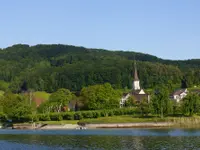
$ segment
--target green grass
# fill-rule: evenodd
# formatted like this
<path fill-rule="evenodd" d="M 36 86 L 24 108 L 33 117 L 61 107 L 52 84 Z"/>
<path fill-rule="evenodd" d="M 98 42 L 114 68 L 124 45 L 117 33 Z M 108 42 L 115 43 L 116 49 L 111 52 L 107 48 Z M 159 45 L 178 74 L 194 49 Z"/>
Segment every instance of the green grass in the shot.
<path fill-rule="evenodd" d="M 10 83 L 6 82 L 2 80 L 0 80 L 0 89 L 4 91 L 6 91 L 8 88 Z"/>
<path fill-rule="evenodd" d="M 146 118 L 142 118 L 130 116 L 114 116 L 112 117 L 106 117 L 94 119 L 86 119 L 80 120 L 79 124 L 80 123 L 98 124 L 103 123 L 138 123 L 155 122 L 164 122 L 173 123 L 173 127 L 184 128 L 200 128 L 200 116 L 186 117 L 166 117 L 162 119 L 160 118 L 152 117 Z"/>
<path fill-rule="evenodd" d="M 111 123 L 140 123 L 155 122 L 153 123 L 160 122 L 166 122 L 175 124 L 173 125 L 174 127 L 187 128 L 200 128 L 200 116 L 186 117 L 166 117 L 162 119 L 154 116 L 150 117 L 146 117 L 142 118 L 128 115 L 124 115 L 122 116 L 103 117 L 102 117 L 94 119 L 73 120 L 54 121 L 39 121 L 38 123 L 53 125 L 57 125 L 72 124 L 83 123 L 92 124 Z M 26 123 L 23 124 L 31 124 L 26 122 Z"/>
<path fill-rule="evenodd" d="M 0 89 L 0 96 L 3 96 L 4 92 L 5 91 L 1 91 Z"/>
<path fill-rule="evenodd" d="M 181 127 L 186 127 L 193 128 L 193 127 L 197 128 L 198 127 L 199 129 L 200 125 L 200 116 L 195 116 L 191 117 L 171 117 L 169 120 L 169 121 L 174 123 L 176 125 L 174 126 Z"/>
<path fill-rule="evenodd" d="M 127 115 L 123 115 L 125 116 L 118 116 L 106 117 L 102 117 L 94 119 L 86 119 L 80 120 L 80 122 L 91 123 L 135 123 L 150 122 L 163 122 L 167 120 L 165 119 L 164 119 L 153 117 L 143 118 L 135 117 Z"/>
<path fill-rule="evenodd" d="M 78 122 L 78 120 L 65 120 L 61 121 L 40 121 L 37 123 L 47 124 L 51 125 L 55 125 L 68 124 L 77 124 Z"/>
<path fill-rule="evenodd" d="M 153 89 L 146 89 L 144 90 L 148 93 L 153 93 Z"/>
<path fill-rule="evenodd" d="M 77 124 L 78 122 L 78 120 L 64 120 L 62 121 L 40 121 L 36 123 L 46 124 L 53 125 L 58 125 L 71 124 Z M 33 124 L 30 122 L 26 122 L 22 123 L 14 123 L 16 124 L 20 124 L 24 125 L 29 124 Z"/>
<path fill-rule="evenodd" d="M 34 92 L 34 96 L 37 98 L 41 98 L 47 100 L 48 100 L 51 94 L 48 93 L 43 91 L 36 91 L 38 92 Z"/>
<path fill-rule="evenodd" d="M 200 87 L 191 87 L 193 88 L 188 88 L 189 91 L 198 90 L 200 90 Z"/>

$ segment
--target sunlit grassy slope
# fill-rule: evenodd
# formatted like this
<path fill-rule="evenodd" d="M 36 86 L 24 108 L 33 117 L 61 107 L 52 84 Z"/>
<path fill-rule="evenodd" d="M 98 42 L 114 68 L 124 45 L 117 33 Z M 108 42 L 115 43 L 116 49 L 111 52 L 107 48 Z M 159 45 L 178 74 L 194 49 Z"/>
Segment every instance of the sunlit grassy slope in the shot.
<path fill-rule="evenodd" d="M 1 97 L 4 93 L 5 92 L 0 90 L 0 95 Z"/>
<path fill-rule="evenodd" d="M 38 92 L 34 92 L 34 96 L 38 98 L 42 98 L 43 99 L 48 100 L 51 94 L 43 91 L 36 91 Z"/>

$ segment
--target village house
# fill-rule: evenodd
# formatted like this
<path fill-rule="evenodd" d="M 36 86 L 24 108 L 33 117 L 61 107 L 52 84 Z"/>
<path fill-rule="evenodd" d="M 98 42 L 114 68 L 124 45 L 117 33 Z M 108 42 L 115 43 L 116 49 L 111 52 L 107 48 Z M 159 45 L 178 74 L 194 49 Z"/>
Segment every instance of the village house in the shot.
<path fill-rule="evenodd" d="M 120 107 L 123 107 L 130 96 L 133 96 L 137 102 L 141 102 L 144 99 L 146 99 L 149 103 L 150 99 L 150 95 L 146 93 L 145 92 L 142 88 L 141 90 L 140 83 L 140 81 L 138 75 L 136 63 L 135 61 L 134 68 L 134 80 L 132 85 L 132 89 L 131 92 L 127 93 L 124 93 L 123 96 L 120 101 Z"/>
<path fill-rule="evenodd" d="M 175 91 L 170 95 L 170 97 L 171 99 L 177 102 L 180 102 L 183 98 L 187 96 L 188 92 L 188 90 L 186 89 L 179 89 Z"/>
<path fill-rule="evenodd" d="M 33 97 L 32 101 L 35 102 L 36 106 L 37 107 L 38 107 L 47 100 L 44 99 L 42 98 Z"/>

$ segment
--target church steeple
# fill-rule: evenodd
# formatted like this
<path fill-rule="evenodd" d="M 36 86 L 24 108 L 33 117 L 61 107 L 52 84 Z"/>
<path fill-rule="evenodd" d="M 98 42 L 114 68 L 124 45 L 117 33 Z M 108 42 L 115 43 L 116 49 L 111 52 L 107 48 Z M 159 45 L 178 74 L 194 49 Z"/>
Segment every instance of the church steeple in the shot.
<path fill-rule="evenodd" d="M 134 77 L 133 86 L 133 90 L 140 90 L 140 82 L 138 76 L 137 68 L 136 63 L 136 61 L 134 61 Z"/>
<path fill-rule="evenodd" d="M 136 61 L 134 63 L 134 70 L 135 68 L 134 75 L 134 81 L 139 81 L 137 70 Z"/>

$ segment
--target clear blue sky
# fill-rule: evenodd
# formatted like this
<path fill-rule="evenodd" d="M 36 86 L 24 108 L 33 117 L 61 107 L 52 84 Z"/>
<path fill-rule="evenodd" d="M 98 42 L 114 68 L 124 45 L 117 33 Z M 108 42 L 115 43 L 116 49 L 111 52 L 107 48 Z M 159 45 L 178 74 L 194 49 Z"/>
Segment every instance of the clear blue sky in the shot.
<path fill-rule="evenodd" d="M 102 48 L 112 50 L 123 50 L 136 51 L 155 55 L 162 58 L 175 59 L 181 59 L 200 58 L 200 0 L 0 0 L 0 47 L 3 48 L 14 44 L 23 43 L 32 45 L 39 44 L 67 44 L 87 47 L 92 48 Z"/>

